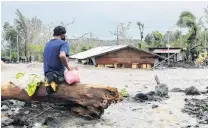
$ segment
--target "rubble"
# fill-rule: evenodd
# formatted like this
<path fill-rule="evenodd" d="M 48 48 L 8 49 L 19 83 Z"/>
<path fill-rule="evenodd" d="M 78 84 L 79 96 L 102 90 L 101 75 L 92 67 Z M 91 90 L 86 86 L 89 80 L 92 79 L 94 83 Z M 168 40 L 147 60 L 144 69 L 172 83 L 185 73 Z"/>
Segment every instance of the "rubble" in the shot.
<path fill-rule="evenodd" d="M 2 127 L 5 126 L 11 125 L 14 121 L 14 120 L 7 117 L 3 117 L 2 119 L 1 117 L 1 125 Z"/>
<path fill-rule="evenodd" d="M 191 86 L 191 87 L 185 89 L 185 94 L 188 95 L 200 95 L 200 91 L 194 86 Z"/>
<path fill-rule="evenodd" d="M 6 111 L 10 108 L 8 107 L 5 105 L 4 104 L 1 108 L 1 111 Z"/>
<path fill-rule="evenodd" d="M 158 86 L 157 89 L 157 91 L 151 91 L 145 94 L 146 93 L 139 93 L 134 96 L 134 99 L 137 101 L 143 102 L 148 101 L 159 101 L 169 98 L 168 93 L 167 86 Z"/>
<path fill-rule="evenodd" d="M 193 116 L 197 118 L 200 121 L 197 121 L 201 124 L 208 124 L 208 98 L 204 99 L 197 99 L 191 98 L 193 99 L 185 99 L 185 103 L 186 102 L 184 107 L 182 111 L 183 112 L 188 113 L 188 114 Z"/>
<path fill-rule="evenodd" d="M 155 79 L 157 83 L 157 86 L 155 86 L 155 91 L 151 91 L 145 94 L 143 93 L 139 93 L 135 95 L 134 99 L 137 101 L 143 102 L 146 101 L 161 101 L 161 100 L 169 98 L 168 94 L 168 90 L 169 90 L 167 85 L 165 84 L 160 84 L 160 82 L 158 77 L 156 74 Z"/>
<path fill-rule="evenodd" d="M 168 86 L 165 84 L 160 84 L 156 86 L 155 89 L 155 94 L 162 97 L 165 96 L 169 95 L 168 94 Z"/>
<path fill-rule="evenodd" d="M 135 95 L 134 99 L 137 100 L 142 101 L 140 102 L 148 100 L 148 95 L 143 93 L 139 93 Z"/>
<path fill-rule="evenodd" d="M 157 105 L 152 105 L 152 109 L 157 108 L 159 106 Z"/>
<path fill-rule="evenodd" d="M 52 128 L 58 128 L 58 125 L 56 124 L 59 124 L 58 120 L 52 117 L 47 117 L 46 119 L 45 117 L 43 124 L 41 124 Z"/>

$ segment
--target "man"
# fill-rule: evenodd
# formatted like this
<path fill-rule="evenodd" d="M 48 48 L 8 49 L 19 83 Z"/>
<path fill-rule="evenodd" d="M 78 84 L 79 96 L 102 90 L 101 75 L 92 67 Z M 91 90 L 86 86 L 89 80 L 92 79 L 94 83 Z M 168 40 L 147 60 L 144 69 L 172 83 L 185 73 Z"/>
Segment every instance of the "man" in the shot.
<path fill-rule="evenodd" d="M 51 40 L 45 45 L 43 58 L 44 64 L 44 72 L 46 83 L 46 90 L 48 94 L 49 94 L 53 93 L 56 89 L 56 84 L 60 84 L 66 81 L 64 79 L 64 73 L 66 68 L 69 71 L 73 69 L 69 66 L 67 57 L 69 56 L 69 45 L 66 41 L 65 43 L 65 37 L 66 31 L 64 27 L 62 26 L 58 26 L 52 31 L 54 32 L 53 37 L 54 35 L 54 39 Z"/>

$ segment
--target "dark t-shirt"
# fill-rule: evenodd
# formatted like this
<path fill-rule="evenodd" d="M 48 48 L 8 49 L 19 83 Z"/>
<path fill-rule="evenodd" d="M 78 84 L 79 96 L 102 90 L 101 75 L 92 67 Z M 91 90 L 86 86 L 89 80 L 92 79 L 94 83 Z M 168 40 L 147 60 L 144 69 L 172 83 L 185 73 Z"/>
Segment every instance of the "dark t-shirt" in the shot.
<path fill-rule="evenodd" d="M 57 74 L 58 75 L 63 75 L 65 70 L 65 68 L 63 64 L 62 64 L 60 59 L 59 56 L 60 52 L 63 51 L 65 52 L 68 57 L 69 55 L 69 44 L 66 42 L 62 40 L 57 39 L 53 39 L 51 40 L 47 43 L 46 44 L 44 50 L 43 58 L 44 64 L 44 75 L 45 75 L 49 72 L 53 72 Z"/>

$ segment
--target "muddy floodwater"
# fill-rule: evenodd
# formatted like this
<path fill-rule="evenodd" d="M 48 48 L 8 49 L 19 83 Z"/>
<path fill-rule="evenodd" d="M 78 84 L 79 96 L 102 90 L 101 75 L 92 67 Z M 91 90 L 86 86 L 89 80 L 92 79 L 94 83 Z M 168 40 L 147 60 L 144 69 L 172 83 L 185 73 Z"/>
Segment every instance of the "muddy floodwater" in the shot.
<path fill-rule="evenodd" d="M 102 127 L 107 128 L 178 128 L 187 127 L 188 125 L 193 126 L 197 124 L 197 119 L 181 111 L 183 108 L 185 103 L 184 98 L 207 98 L 207 94 L 196 96 L 187 96 L 183 93 L 169 92 L 169 99 L 158 102 L 151 102 L 141 103 L 130 100 L 125 100 L 121 102 L 111 106 L 107 109 L 105 111 L 101 119 L 97 120 L 87 120 L 70 114 L 65 111 L 63 113 L 61 110 L 57 112 L 50 111 L 46 111 L 43 116 L 37 118 L 45 118 L 45 115 L 56 114 L 52 116 L 58 118 L 59 122 L 59 127 L 68 128 L 74 128 L 78 127 L 89 128 L 98 128 Z M 160 82 L 168 85 L 169 90 L 173 88 L 178 87 L 184 89 L 191 86 L 195 86 L 200 90 L 204 90 L 208 85 L 208 69 L 185 69 L 181 68 L 169 69 L 165 69 L 150 71 L 143 70 L 137 69 L 123 69 L 101 68 L 96 68 L 92 66 L 88 66 L 78 65 L 82 83 L 91 84 L 100 84 L 109 85 L 118 88 L 119 90 L 126 87 L 127 91 L 130 95 L 132 97 L 139 92 L 147 92 L 155 89 L 156 83 L 154 79 L 155 74 L 159 76 Z M 42 68 L 42 64 L 38 63 L 33 63 L 31 64 L 10 64 L 3 68 L 1 74 L 1 78 L 2 82 L 6 81 L 15 76 L 16 73 L 21 72 L 32 73 L 36 73 L 42 76 L 43 73 Z M 208 128 L 208 126 L 199 124 L 199 128 Z M 152 109 L 152 105 L 158 105 L 157 108 Z M 73 65 L 77 65 L 74 62 Z"/>

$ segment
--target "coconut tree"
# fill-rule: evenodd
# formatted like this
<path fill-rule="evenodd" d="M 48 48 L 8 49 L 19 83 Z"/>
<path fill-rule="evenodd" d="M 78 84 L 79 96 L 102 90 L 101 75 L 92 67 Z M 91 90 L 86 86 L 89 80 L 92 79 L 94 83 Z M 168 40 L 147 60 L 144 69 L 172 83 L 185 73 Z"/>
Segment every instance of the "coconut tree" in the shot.
<path fill-rule="evenodd" d="M 189 31 L 187 35 L 187 45 L 186 58 L 187 60 L 190 54 L 192 58 L 193 61 L 194 57 L 194 54 L 196 54 L 195 48 L 194 48 L 197 42 L 197 36 L 199 28 L 199 26 L 196 22 L 196 18 L 191 12 L 185 11 L 180 14 L 179 19 L 177 22 L 177 26 L 183 28 L 189 28 Z"/>

